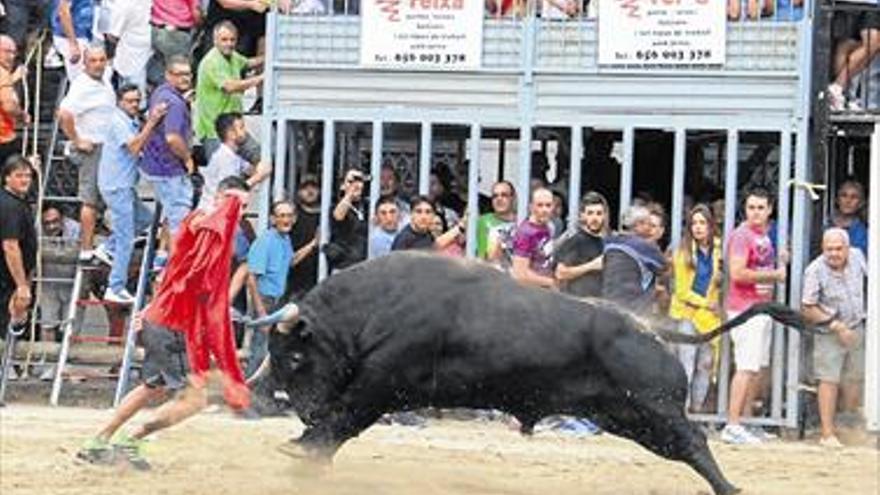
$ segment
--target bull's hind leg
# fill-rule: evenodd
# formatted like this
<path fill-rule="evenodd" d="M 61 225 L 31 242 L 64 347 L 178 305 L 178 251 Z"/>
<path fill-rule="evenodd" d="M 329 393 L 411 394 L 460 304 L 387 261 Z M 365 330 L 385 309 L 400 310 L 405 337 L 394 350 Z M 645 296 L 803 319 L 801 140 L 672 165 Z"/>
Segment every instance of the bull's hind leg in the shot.
<path fill-rule="evenodd" d="M 741 491 L 725 478 L 708 447 L 704 433 L 690 423 L 682 411 L 672 405 L 665 407 L 645 408 L 632 404 L 617 403 L 613 406 L 606 407 L 594 417 L 600 426 L 613 434 L 631 439 L 653 452 L 668 459 L 685 462 L 700 474 L 712 487 L 716 495 L 731 495 Z"/>

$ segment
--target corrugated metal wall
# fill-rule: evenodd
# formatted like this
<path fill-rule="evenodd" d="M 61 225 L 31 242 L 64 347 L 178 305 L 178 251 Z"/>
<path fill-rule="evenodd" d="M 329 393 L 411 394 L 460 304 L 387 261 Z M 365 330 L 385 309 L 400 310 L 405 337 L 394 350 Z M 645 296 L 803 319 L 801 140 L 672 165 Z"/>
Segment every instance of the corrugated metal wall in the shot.
<path fill-rule="evenodd" d="M 522 41 L 528 30 L 527 21 L 511 19 L 489 19 L 485 20 L 482 69 L 478 72 L 427 72 L 364 70 L 359 67 L 360 18 L 356 17 L 324 16 L 319 17 L 280 17 L 275 62 L 275 108 L 282 111 L 285 107 L 382 108 L 460 111 L 463 115 L 483 111 L 506 114 L 515 121 L 527 110 L 533 111 L 534 120 L 574 118 L 579 114 L 618 113 L 726 115 L 760 113 L 762 117 L 798 115 L 798 41 L 800 23 L 729 23 L 727 61 L 723 68 L 629 70 L 601 68 L 597 65 L 597 34 L 595 21 L 535 21 L 534 47 Z M 524 65 L 523 49 L 534 49 L 534 65 L 529 71 Z"/>

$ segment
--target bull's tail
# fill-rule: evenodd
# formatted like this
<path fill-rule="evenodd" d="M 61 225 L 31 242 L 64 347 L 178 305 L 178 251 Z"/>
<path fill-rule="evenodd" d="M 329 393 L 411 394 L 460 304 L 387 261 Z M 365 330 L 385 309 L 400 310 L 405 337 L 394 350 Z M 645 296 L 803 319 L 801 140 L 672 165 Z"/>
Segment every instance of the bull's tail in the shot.
<path fill-rule="evenodd" d="M 765 302 L 754 305 L 720 326 L 704 334 L 690 335 L 666 328 L 657 329 L 656 333 L 666 341 L 671 343 L 698 344 L 706 343 L 719 336 L 744 323 L 753 317 L 763 314 L 770 316 L 774 320 L 786 326 L 795 328 L 802 332 L 816 334 L 827 333 L 828 329 L 820 327 L 829 323 L 831 319 L 815 325 L 809 324 L 800 313 L 782 304 L 774 302 Z"/>

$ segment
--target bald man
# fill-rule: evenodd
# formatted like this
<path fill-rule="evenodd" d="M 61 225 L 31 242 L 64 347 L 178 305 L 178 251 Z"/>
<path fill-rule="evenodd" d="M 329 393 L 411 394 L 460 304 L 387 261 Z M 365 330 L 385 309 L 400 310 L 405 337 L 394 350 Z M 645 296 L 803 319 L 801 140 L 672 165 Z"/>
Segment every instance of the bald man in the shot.
<path fill-rule="evenodd" d="M 90 261 L 96 254 L 94 249 L 94 234 L 98 211 L 105 207 L 98 191 L 97 174 L 103 143 L 107 135 L 107 124 L 112 122 L 116 107 L 116 98 L 114 90 L 105 77 L 108 60 L 104 48 L 99 45 L 91 45 L 84 51 L 84 71 L 72 81 L 68 93 L 60 103 L 58 111 L 59 126 L 71 143 L 72 147 L 68 160 L 78 168 L 78 194 L 82 204 L 80 219 L 82 230 L 82 251 L 80 257 L 82 261 Z M 109 263 L 109 257 L 103 255 L 103 250 L 97 256 L 104 261 Z"/>
<path fill-rule="evenodd" d="M 22 108 L 16 87 L 26 76 L 26 69 L 22 66 L 15 67 L 17 51 L 16 43 L 9 35 L 0 35 L 0 164 L 4 163 L 9 156 L 21 153 L 21 144 L 16 131 L 17 125 L 22 122 L 27 123 L 29 119 L 26 111 Z"/>
<path fill-rule="evenodd" d="M 538 188 L 533 191 L 530 201 L 530 216 L 518 225 L 513 241 L 512 275 L 515 280 L 524 285 L 547 288 L 556 288 L 552 254 L 553 242 L 553 233 L 550 226 L 553 208 L 553 195 L 551 191 L 545 188 Z"/>
<path fill-rule="evenodd" d="M 842 445 L 835 435 L 834 418 L 836 410 L 838 391 L 842 392 L 843 411 L 856 412 L 860 401 L 860 386 L 864 376 L 864 340 L 866 313 L 864 292 L 867 273 L 866 262 L 859 249 L 851 249 L 849 235 L 845 229 L 834 227 L 823 232 L 822 254 L 810 263 L 805 272 L 802 300 L 802 312 L 809 322 L 817 323 L 834 318 L 829 325 L 832 334 L 815 336 L 814 357 L 814 373 L 819 382 L 818 399 L 821 428 L 820 446 L 839 449 Z"/>

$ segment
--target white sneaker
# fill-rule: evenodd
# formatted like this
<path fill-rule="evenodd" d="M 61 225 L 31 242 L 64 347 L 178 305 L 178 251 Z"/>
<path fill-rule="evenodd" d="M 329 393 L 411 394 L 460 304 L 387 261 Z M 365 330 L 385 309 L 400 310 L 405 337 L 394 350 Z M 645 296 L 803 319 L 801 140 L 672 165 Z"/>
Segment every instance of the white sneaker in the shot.
<path fill-rule="evenodd" d="M 44 68 L 49 69 L 53 69 L 60 68 L 64 67 L 64 63 L 62 58 L 55 48 L 54 45 L 50 45 L 50 47 L 46 54 L 44 58 L 43 63 Z"/>
<path fill-rule="evenodd" d="M 79 261 L 82 262 L 90 262 L 94 257 L 94 250 L 81 250 L 79 254 Z"/>
<path fill-rule="evenodd" d="M 111 254 L 106 248 L 105 244 L 100 244 L 93 252 L 93 257 L 106 264 L 112 266 L 113 262 L 112 252 Z"/>
<path fill-rule="evenodd" d="M 43 370 L 38 378 L 42 381 L 53 381 L 56 374 L 56 369 L 55 365 L 50 365 Z"/>
<path fill-rule="evenodd" d="M 8 381 L 14 381 L 19 379 L 19 373 L 16 371 L 15 366 L 10 365 L 8 369 Z M 0 373 L 0 376 L 2 376 L 2 373 Z"/>
<path fill-rule="evenodd" d="M 839 440 L 836 436 L 832 435 L 830 436 L 821 438 L 818 443 L 821 447 L 831 449 L 841 449 L 845 447 Z"/>
<path fill-rule="evenodd" d="M 103 296 L 103 300 L 109 302 L 120 304 L 128 304 L 126 305 L 134 304 L 135 298 L 127 290 L 123 289 L 119 292 L 114 291 L 108 287 L 105 291 Z"/>
<path fill-rule="evenodd" d="M 726 443 L 738 445 L 758 444 L 762 442 L 761 440 L 753 435 L 741 425 L 737 424 L 727 424 L 721 433 L 721 440 Z"/>
<path fill-rule="evenodd" d="M 857 112 L 862 112 L 865 110 L 864 109 L 860 103 L 855 99 L 849 99 L 846 104 L 846 108 L 848 111 Z"/>
<path fill-rule="evenodd" d="M 762 441 L 768 441 L 778 439 L 778 436 L 774 434 L 769 432 L 763 428 L 759 426 L 754 426 L 750 427 L 746 427 L 746 430 L 755 437 Z"/>
<path fill-rule="evenodd" d="M 843 89 L 838 83 L 832 83 L 826 88 L 829 110 L 837 112 L 845 110 L 846 99 L 843 93 Z"/>

